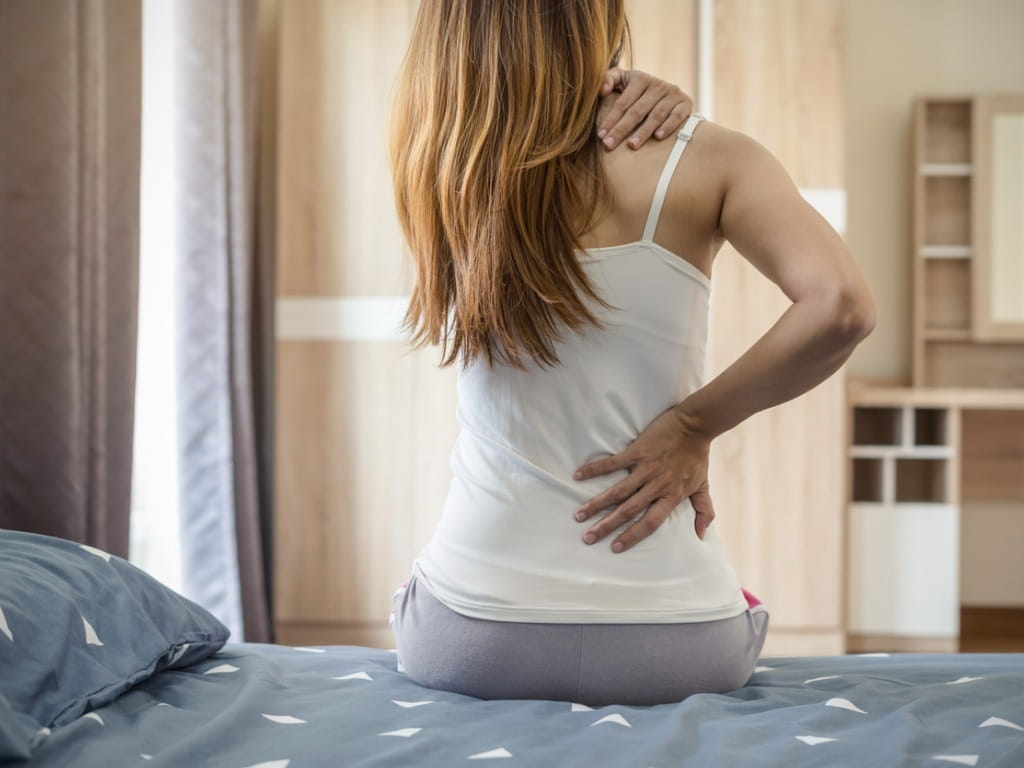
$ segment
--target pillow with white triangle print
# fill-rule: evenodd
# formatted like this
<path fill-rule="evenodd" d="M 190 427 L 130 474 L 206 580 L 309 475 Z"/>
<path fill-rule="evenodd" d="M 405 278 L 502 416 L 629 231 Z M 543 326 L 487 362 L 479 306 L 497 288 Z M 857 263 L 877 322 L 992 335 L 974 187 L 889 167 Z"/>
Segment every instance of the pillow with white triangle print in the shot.
<path fill-rule="evenodd" d="M 100 550 L 60 538 L 0 529 L 0 760 L 29 758 L 34 747 L 53 729 L 111 701 L 135 684 L 164 669 L 186 667 L 215 653 L 226 643 L 230 632 L 215 616 L 123 559 Z"/>

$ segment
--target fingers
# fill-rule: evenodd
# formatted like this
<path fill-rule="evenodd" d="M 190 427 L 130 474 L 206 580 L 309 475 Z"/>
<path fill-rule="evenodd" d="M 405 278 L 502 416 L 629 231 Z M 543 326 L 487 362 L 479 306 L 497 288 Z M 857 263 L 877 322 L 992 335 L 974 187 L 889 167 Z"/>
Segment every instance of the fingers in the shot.
<path fill-rule="evenodd" d="M 641 487 L 645 484 L 647 478 L 642 476 L 638 473 L 630 473 L 630 475 L 597 496 L 591 499 L 579 508 L 575 514 L 576 520 L 582 522 L 594 514 L 610 506 L 619 504 L 627 500 Z"/>
<path fill-rule="evenodd" d="M 626 84 L 622 93 L 615 101 L 598 127 L 598 134 L 608 149 L 614 148 L 630 131 L 639 126 L 650 110 L 662 95 L 646 94 L 651 78 L 643 73 L 631 72 L 625 80 Z M 644 104 L 638 104 L 643 96 Z"/>
<path fill-rule="evenodd" d="M 608 109 L 598 127 L 598 137 L 602 139 L 607 149 L 612 149 L 628 136 L 628 146 L 635 149 L 642 145 L 653 135 L 659 139 L 669 136 L 678 129 L 692 112 L 694 105 L 692 98 L 675 85 L 636 70 L 623 70 L 617 67 L 606 72 L 601 91 L 602 96 L 606 96 L 614 91 L 621 90 L 621 95 Z"/>
<path fill-rule="evenodd" d="M 614 511 L 600 520 L 595 526 L 584 534 L 583 541 L 587 544 L 594 544 L 624 524 L 628 523 L 635 518 L 656 501 L 658 495 L 656 491 L 646 489 L 631 497 L 627 503 L 622 504 Z M 648 535 L 660 525 L 664 518 L 651 527 L 655 519 L 647 520 L 650 508 L 648 512 L 630 526 L 629 531 L 639 525 L 639 529 L 631 534 L 628 538 L 624 534 L 613 543 L 612 550 L 616 552 L 624 551 L 628 542 L 635 543 Z M 615 547 L 620 543 L 622 547 Z"/>
<path fill-rule="evenodd" d="M 668 93 L 662 102 L 670 108 L 668 116 L 661 127 L 656 130 L 655 135 L 657 139 L 661 139 L 678 130 L 686 119 L 693 111 L 694 103 L 691 97 L 676 86 L 670 84 Z"/>
<path fill-rule="evenodd" d="M 602 96 L 609 94 L 618 87 L 625 87 L 625 71 L 618 67 L 613 67 L 606 72 L 602 87 L 600 92 Z"/>
<path fill-rule="evenodd" d="M 698 537 L 702 540 L 707 529 L 715 517 L 715 515 L 709 491 L 706 485 L 690 496 L 691 503 L 696 513 L 695 520 L 695 530 Z"/>
<path fill-rule="evenodd" d="M 628 448 L 616 455 L 595 460 L 584 464 L 575 471 L 573 477 L 577 480 L 584 480 L 596 476 L 606 474 L 619 469 L 627 468 L 633 464 L 633 454 Z"/>
<path fill-rule="evenodd" d="M 628 136 L 627 145 L 634 149 L 638 148 L 642 142 L 638 132 L 654 110 L 663 100 L 660 86 L 654 86 L 644 92 L 632 106 L 627 109 L 623 119 L 609 131 L 609 136 L 616 137 L 621 129 L 622 138 Z M 650 132 L 653 133 L 653 126 Z"/>
<path fill-rule="evenodd" d="M 665 521 L 676 506 L 678 502 L 670 498 L 663 497 L 650 506 L 641 518 L 628 527 L 612 544 L 612 551 L 618 553 L 627 551 L 656 531 Z"/>
<path fill-rule="evenodd" d="M 671 100 L 663 99 L 654 106 L 644 122 L 634 132 L 626 144 L 634 149 L 642 145 L 658 130 L 658 138 L 663 137 L 667 132 L 677 130 L 682 124 L 689 113 L 684 113 L 681 105 L 677 104 L 673 106 Z"/>
<path fill-rule="evenodd" d="M 667 115 L 662 121 L 660 126 L 654 125 L 654 134 L 658 140 L 672 134 L 679 130 L 687 117 L 691 114 L 691 108 L 682 103 L 678 103 L 669 108 Z M 657 105 L 647 122 L 652 122 L 656 120 L 655 113 L 658 109 Z"/>

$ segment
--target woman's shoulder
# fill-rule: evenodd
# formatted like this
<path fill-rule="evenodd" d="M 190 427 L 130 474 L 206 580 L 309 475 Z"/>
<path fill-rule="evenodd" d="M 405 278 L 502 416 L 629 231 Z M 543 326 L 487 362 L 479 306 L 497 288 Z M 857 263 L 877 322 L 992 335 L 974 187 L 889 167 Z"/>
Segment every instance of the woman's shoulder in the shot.
<path fill-rule="evenodd" d="M 686 177 L 686 183 L 701 186 L 719 187 L 738 152 L 745 151 L 753 139 L 739 132 L 705 118 L 694 127 L 683 153 L 672 177 Z M 651 139 L 638 149 L 632 149 L 624 142 L 605 154 L 604 164 L 609 177 L 620 192 L 628 195 L 633 191 L 639 198 L 649 198 L 650 192 L 663 170 L 677 142 L 681 141 L 680 132 L 660 140 Z"/>
<path fill-rule="evenodd" d="M 673 251 L 686 253 L 703 252 L 714 242 L 714 234 L 732 162 L 731 158 L 745 138 L 742 134 L 703 118 L 694 128 L 681 155 L 672 171 L 659 221 L 657 240 Z M 678 134 L 661 140 L 652 139 L 638 149 L 632 149 L 624 143 L 605 153 L 604 166 L 613 189 L 615 216 L 623 221 L 638 222 L 626 226 L 641 228 L 648 214 L 658 182 L 680 138 Z"/>

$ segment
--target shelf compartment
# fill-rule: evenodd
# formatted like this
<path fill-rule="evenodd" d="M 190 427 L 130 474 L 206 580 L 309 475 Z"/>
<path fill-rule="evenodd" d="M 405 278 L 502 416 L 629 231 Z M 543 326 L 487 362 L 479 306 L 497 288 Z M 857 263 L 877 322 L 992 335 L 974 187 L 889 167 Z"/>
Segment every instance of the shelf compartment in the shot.
<path fill-rule="evenodd" d="M 928 408 L 916 407 L 914 411 L 914 446 L 947 446 L 949 441 L 948 424 L 948 410 L 940 408 Z"/>
<path fill-rule="evenodd" d="M 932 101 L 927 104 L 925 110 L 925 123 L 924 162 L 931 164 L 969 164 L 971 160 L 971 103 L 968 99 L 955 101 Z"/>
<path fill-rule="evenodd" d="M 897 446 L 902 443 L 901 426 L 901 408 L 895 407 L 890 408 L 882 407 L 858 407 L 854 409 L 853 438 L 853 445 L 858 446 L 872 445 L 877 446 Z"/>
<path fill-rule="evenodd" d="M 924 272 L 924 325 L 926 330 L 970 330 L 970 261 L 961 259 L 931 259 L 921 264 Z"/>
<path fill-rule="evenodd" d="M 852 501 L 857 502 L 883 502 L 883 460 L 879 458 L 853 458 L 852 463 L 853 468 L 852 475 Z"/>
<path fill-rule="evenodd" d="M 924 181 L 924 246 L 969 246 L 971 242 L 970 221 L 970 177 L 940 176 L 927 176 Z"/>
<path fill-rule="evenodd" d="M 895 502 L 900 503 L 914 502 L 947 503 L 946 482 L 947 461 L 941 459 L 919 458 L 896 458 L 895 463 Z"/>

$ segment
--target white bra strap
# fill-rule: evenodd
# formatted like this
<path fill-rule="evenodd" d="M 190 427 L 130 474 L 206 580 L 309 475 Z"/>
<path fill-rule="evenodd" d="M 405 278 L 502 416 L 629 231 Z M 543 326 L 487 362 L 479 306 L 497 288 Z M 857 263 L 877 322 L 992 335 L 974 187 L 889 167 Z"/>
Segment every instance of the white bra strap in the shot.
<path fill-rule="evenodd" d="M 643 241 L 651 241 L 654 236 L 667 188 L 680 157 L 699 122 L 705 118 L 701 114 L 692 113 L 677 134 L 677 139 L 669 155 L 659 179 L 643 233 Z"/>

